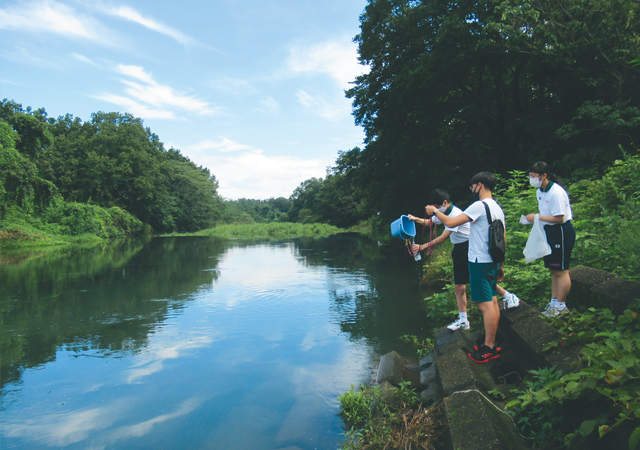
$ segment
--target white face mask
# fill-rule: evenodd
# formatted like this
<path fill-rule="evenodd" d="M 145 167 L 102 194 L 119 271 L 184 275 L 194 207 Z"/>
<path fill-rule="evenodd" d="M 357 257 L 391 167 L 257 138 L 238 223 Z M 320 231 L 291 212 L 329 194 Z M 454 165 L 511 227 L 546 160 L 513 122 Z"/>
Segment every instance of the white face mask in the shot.
<path fill-rule="evenodd" d="M 447 207 L 443 205 L 442 207 L 438 208 L 436 209 L 443 214 L 444 214 L 447 209 Z"/>
<path fill-rule="evenodd" d="M 536 188 L 540 188 L 542 186 L 542 182 L 539 177 L 529 177 L 529 179 L 530 185 Z"/>

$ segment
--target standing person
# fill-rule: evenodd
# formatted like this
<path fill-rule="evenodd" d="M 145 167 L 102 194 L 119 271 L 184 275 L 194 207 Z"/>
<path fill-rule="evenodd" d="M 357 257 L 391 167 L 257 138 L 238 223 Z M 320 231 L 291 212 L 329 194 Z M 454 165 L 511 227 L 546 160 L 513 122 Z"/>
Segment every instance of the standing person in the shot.
<path fill-rule="evenodd" d="M 485 331 L 485 342 L 476 349 L 468 353 L 469 357 L 477 363 L 485 363 L 500 356 L 500 348 L 496 346 L 495 341 L 500 315 L 500 311 L 497 301 L 497 282 L 502 281 L 504 274 L 503 263 L 494 262 L 489 252 L 489 225 L 485 205 L 488 207 L 493 220 L 499 220 L 505 225 L 505 217 L 502 210 L 492 197 L 492 191 L 496 185 L 496 179 L 494 175 L 488 172 L 480 172 L 472 177 L 470 181 L 470 188 L 476 201 L 472 204 L 462 213 L 454 218 L 445 215 L 432 205 L 426 207 L 427 213 L 435 215 L 446 227 L 454 228 L 470 221 L 470 232 L 468 258 L 469 275 L 471 290 L 471 300 L 477 304 L 482 313 Z"/>
<path fill-rule="evenodd" d="M 571 287 L 571 279 L 568 271 L 576 236 L 575 230 L 571 222 L 572 218 L 572 211 L 567 192 L 560 184 L 555 174 L 550 171 L 550 167 L 545 162 L 539 161 L 532 165 L 528 170 L 530 184 L 538 189 L 536 193 L 539 209 L 539 220 L 543 223 L 547 241 L 552 250 L 551 254 L 544 257 L 544 265 L 550 270 L 552 281 L 552 298 L 542 314 L 548 317 L 554 317 L 569 312 L 565 302 Z M 535 214 L 526 215 L 528 222 L 534 222 Z"/>
<path fill-rule="evenodd" d="M 414 244 L 412 250 L 414 254 L 442 243 L 449 238 L 454 246 L 451 256 L 453 261 L 453 265 L 455 292 L 459 314 L 459 318 L 446 327 L 452 331 L 461 330 L 465 331 L 470 329 L 470 324 L 467 313 L 467 306 L 466 285 L 469 281 L 468 255 L 470 226 L 468 222 L 456 227 L 449 227 L 445 226 L 445 230 L 436 238 L 426 243 L 420 245 Z M 454 218 L 462 214 L 461 210 L 450 202 L 449 194 L 445 190 L 437 189 L 430 194 L 428 204 L 436 207 L 438 211 L 449 217 Z M 505 310 L 519 307 L 520 299 L 497 284 L 497 293 L 503 298 Z M 443 223 L 434 215 L 427 219 L 420 218 L 409 214 L 408 219 L 428 227 L 432 222 L 436 225 Z"/>

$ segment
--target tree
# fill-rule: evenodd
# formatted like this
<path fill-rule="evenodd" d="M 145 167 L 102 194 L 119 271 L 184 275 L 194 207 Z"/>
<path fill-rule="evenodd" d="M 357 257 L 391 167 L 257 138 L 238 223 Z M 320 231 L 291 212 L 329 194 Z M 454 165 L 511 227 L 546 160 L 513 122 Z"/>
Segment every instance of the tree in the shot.
<path fill-rule="evenodd" d="M 562 174 L 570 175 L 574 166 L 600 166 L 613 160 L 622 141 L 627 145 L 638 141 L 640 130 L 637 125 L 640 100 L 634 96 L 640 86 L 640 70 L 627 63 L 639 54 L 636 30 L 640 29 L 638 3 L 630 0 L 571 0 L 560 2 L 549 0 L 524 1 L 508 0 L 460 1 L 370 0 L 361 17 L 361 32 L 355 39 L 358 44 L 361 63 L 369 66 L 370 72 L 357 78 L 347 96 L 352 99 L 356 123 L 363 126 L 366 136 L 359 172 L 359 183 L 369 205 L 376 205 L 387 219 L 422 207 L 426 196 L 434 187 L 446 187 L 455 198 L 464 198 L 469 178 L 481 169 L 500 173 L 525 168 L 533 161 L 543 159 L 555 164 Z"/>

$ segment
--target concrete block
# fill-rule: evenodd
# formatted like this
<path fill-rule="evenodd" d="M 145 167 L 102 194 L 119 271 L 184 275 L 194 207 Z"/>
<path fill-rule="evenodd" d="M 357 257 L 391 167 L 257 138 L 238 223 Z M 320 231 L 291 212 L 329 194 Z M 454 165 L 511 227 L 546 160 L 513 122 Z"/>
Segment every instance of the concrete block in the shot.
<path fill-rule="evenodd" d="M 567 299 L 567 304 L 570 308 L 585 309 L 589 307 L 604 308 L 609 308 L 616 314 L 622 314 L 631 302 L 640 298 L 640 284 L 619 278 L 611 273 L 583 266 L 577 266 L 570 269 L 570 274 L 572 282 L 572 287 Z"/>
<path fill-rule="evenodd" d="M 438 354 L 443 354 L 449 351 L 454 350 L 460 347 L 464 342 L 462 335 L 462 332 L 453 332 L 449 330 L 445 327 L 435 330 L 434 339 L 435 337 L 435 349 Z"/>
<path fill-rule="evenodd" d="M 420 372 L 420 384 L 425 387 L 429 386 L 436 383 L 433 382 L 436 380 L 437 371 L 436 364 L 433 364 L 426 369 Z"/>
<path fill-rule="evenodd" d="M 453 449 L 476 450 L 524 450 L 528 448 L 519 435 L 509 416 L 500 411 L 476 391 L 470 391 L 453 394 L 444 399 L 445 414 L 449 425 L 448 429 Z"/>
<path fill-rule="evenodd" d="M 402 360 L 400 356 L 397 352 L 393 351 L 382 356 L 379 364 L 376 382 L 380 384 L 386 381 L 394 385 L 399 384 L 403 379 L 403 369 Z"/>
<path fill-rule="evenodd" d="M 428 407 L 435 403 L 439 402 L 442 398 L 442 392 L 438 383 L 431 383 L 427 389 L 421 392 L 420 396 L 421 400 L 426 407 Z"/>
<path fill-rule="evenodd" d="M 519 307 L 509 310 L 501 309 L 501 312 L 499 328 L 506 325 L 509 326 L 520 321 L 525 319 L 530 316 L 539 314 L 539 310 L 536 308 L 521 300 Z"/>
<path fill-rule="evenodd" d="M 510 326 L 510 340 L 509 347 L 518 353 L 523 366 L 527 370 L 547 366 L 547 361 L 542 349 L 549 342 L 561 339 L 558 331 L 553 328 L 540 317 L 536 315 L 532 315 Z"/>
<path fill-rule="evenodd" d="M 453 352 L 449 352 L 437 357 L 436 362 L 438 377 L 444 397 L 447 396 L 459 390 L 467 389 L 475 385 L 473 372 L 470 367 L 466 364 L 465 355 L 462 350 Z"/>
<path fill-rule="evenodd" d="M 435 352 L 433 352 L 419 360 L 419 369 L 422 370 L 426 369 L 430 366 L 435 363 Z"/>

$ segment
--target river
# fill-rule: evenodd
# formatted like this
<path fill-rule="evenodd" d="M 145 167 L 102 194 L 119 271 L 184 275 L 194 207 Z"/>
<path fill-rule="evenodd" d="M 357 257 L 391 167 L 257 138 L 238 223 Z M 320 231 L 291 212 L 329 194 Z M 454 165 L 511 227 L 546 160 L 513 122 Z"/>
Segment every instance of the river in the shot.
<path fill-rule="evenodd" d="M 427 336 L 430 328 L 422 310 L 418 266 L 400 246 L 384 246 L 358 235 L 344 234 L 327 238 L 264 242 L 197 237 L 154 238 L 146 241 L 119 241 L 101 245 L 36 250 L 21 254 L 0 254 L 0 449 L 288 449 L 335 449 L 344 439 L 337 397 L 355 384 L 370 382 L 376 357 L 394 349 L 409 356 L 416 353 L 399 338 L 403 335 Z"/>

